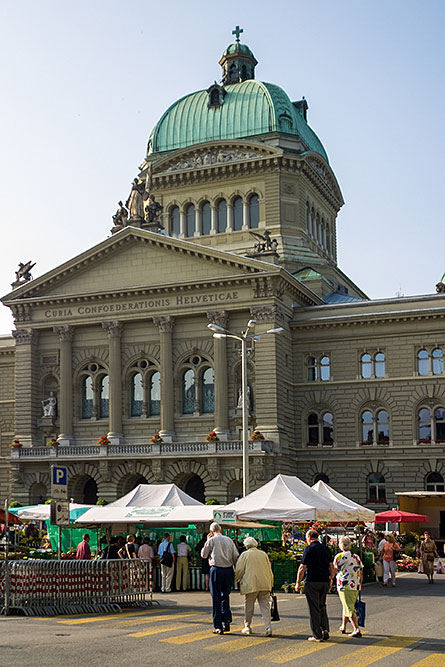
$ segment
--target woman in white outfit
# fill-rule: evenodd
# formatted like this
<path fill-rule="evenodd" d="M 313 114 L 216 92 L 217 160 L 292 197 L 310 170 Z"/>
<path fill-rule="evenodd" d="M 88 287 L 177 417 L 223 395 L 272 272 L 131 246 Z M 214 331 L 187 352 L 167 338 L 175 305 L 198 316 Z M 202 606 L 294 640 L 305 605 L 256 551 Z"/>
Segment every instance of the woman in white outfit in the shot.
<path fill-rule="evenodd" d="M 236 564 L 235 575 L 235 581 L 240 583 L 240 593 L 245 596 L 245 625 L 241 632 L 244 634 L 251 634 L 251 626 L 254 610 L 255 601 L 258 600 L 260 610 L 265 626 L 266 636 L 271 636 L 272 634 L 270 623 L 270 595 L 273 585 L 273 575 L 269 559 L 266 553 L 257 549 L 258 543 L 253 537 L 246 537 L 243 542 L 247 550 L 241 554 Z"/>

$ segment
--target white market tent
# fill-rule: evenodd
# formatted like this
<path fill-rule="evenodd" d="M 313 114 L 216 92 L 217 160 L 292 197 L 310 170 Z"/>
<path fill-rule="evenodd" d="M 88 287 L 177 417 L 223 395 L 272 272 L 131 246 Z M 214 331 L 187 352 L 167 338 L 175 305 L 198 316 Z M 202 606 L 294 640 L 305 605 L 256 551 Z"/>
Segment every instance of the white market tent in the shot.
<path fill-rule="evenodd" d="M 340 501 L 322 495 L 295 476 L 279 475 L 247 496 L 224 507 L 224 510 L 235 510 L 240 519 L 257 519 L 300 522 L 307 521 L 335 521 L 344 522 L 357 520 L 357 508 Z"/>
<path fill-rule="evenodd" d="M 148 507 L 152 507 L 169 506 L 173 507 L 189 505 L 197 505 L 202 507 L 203 503 L 191 497 L 174 484 L 140 484 L 128 493 L 115 501 L 108 504 L 107 507 L 121 507 L 125 506 Z"/>
<path fill-rule="evenodd" d="M 50 517 L 50 504 L 38 504 L 38 505 L 14 508 L 10 508 L 8 512 L 15 514 L 17 517 L 26 521 L 47 521 Z M 72 503 L 70 505 L 70 513 L 71 519 L 77 518 L 79 514 L 86 511 L 91 508 L 96 506 Z"/>
<path fill-rule="evenodd" d="M 323 481 L 319 481 L 311 487 L 315 490 L 315 491 L 326 498 L 341 502 L 355 510 L 355 520 L 367 522 L 371 522 L 375 521 L 375 512 L 368 508 L 364 507 L 344 496 L 324 482 Z"/>

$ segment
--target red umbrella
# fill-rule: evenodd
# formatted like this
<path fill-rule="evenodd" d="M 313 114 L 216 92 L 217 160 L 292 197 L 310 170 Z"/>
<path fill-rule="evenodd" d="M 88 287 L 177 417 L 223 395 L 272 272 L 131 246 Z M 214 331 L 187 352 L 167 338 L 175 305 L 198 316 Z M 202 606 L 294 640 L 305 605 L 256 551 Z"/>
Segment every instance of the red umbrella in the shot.
<path fill-rule="evenodd" d="M 375 518 L 375 522 L 380 523 L 392 522 L 395 523 L 405 523 L 428 522 L 430 518 L 426 515 L 413 513 L 397 510 L 390 510 L 380 513 L 376 513 Z"/>
<path fill-rule="evenodd" d="M 17 517 L 12 513 L 8 513 L 8 524 L 11 525 L 16 524 L 14 525 L 19 525 L 23 524 L 23 521 Z M 4 509 L 0 509 L 0 523 L 5 523 L 6 518 L 5 511 Z"/>

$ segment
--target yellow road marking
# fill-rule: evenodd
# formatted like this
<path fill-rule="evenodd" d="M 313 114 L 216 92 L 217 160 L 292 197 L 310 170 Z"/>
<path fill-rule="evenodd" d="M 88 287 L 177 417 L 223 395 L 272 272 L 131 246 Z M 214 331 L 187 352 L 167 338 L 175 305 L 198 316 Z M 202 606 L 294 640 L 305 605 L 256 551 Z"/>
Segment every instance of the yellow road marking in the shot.
<path fill-rule="evenodd" d="M 62 624 L 71 625 L 75 625 L 87 623 L 105 621 L 116 618 L 123 619 L 121 618 L 140 616 L 144 615 L 149 616 L 155 612 L 159 612 L 159 608 L 147 610 L 124 613 L 111 613 L 107 615 L 86 617 L 79 618 L 75 618 L 68 620 L 60 620 L 56 622 Z M 49 620 L 48 618 L 45 620 Z"/>
<path fill-rule="evenodd" d="M 247 648 L 267 642 L 273 641 L 273 637 L 262 637 L 250 635 L 247 636 L 226 641 L 216 643 L 210 646 L 206 646 L 205 649 L 208 650 L 223 651 L 227 653 L 235 652 Z"/>
<path fill-rule="evenodd" d="M 445 661 L 444 654 L 434 653 L 423 659 L 413 664 L 412 667 L 444 667 Z"/>
<path fill-rule="evenodd" d="M 264 659 L 276 664 L 282 664 L 327 648 L 332 647 L 336 644 L 346 641 L 347 637 L 341 636 L 336 636 L 332 639 L 332 635 L 330 640 L 325 642 L 315 642 L 301 641 L 297 643 L 293 643 L 293 645 L 284 649 L 280 649 L 257 657 L 260 659 Z M 350 667 L 349 662 L 349 656 L 347 656 L 348 667 Z M 336 667 L 338 667 L 338 659 L 336 662 Z"/>
<path fill-rule="evenodd" d="M 366 667 L 395 653 L 406 647 L 419 641 L 419 637 L 397 636 L 392 636 L 371 645 L 366 646 L 356 651 L 351 652 L 345 657 L 348 667 Z M 322 667 L 338 667 L 338 660 L 332 660 Z"/>
<path fill-rule="evenodd" d="M 144 618 L 124 620 L 121 623 L 119 619 L 115 619 L 113 623 L 106 623 L 98 627 L 104 627 L 108 626 L 117 627 L 127 627 L 133 625 L 142 625 L 148 622 L 151 623 L 159 621 L 174 621 L 179 618 L 189 617 L 192 616 L 202 615 L 206 612 L 199 611 L 195 612 L 169 613 L 159 615 L 151 616 L 145 620 Z"/>
<path fill-rule="evenodd" d="M 178 623 L 178 624 L 167 625 L 155 627 L 147 631 L 138 632 L 136 633 L 132 633 L 127 636 L 131 637 L 142 637 L 181 629 L 185 629 L 191 625 L 197 625 L 193 624 Z"/>
<path fill-rule="evenodd" d="M 201 631 L 190 633 L 182 634 L 178 636 L 169 638 L 161 639 L 160 641 L 168 643 L 180 645 L 190 643 L 204 639 L 214 637 L 216 640 L 221 641 L 217 636 L 213 635 L 212 631 L 209 627 L 208 629 Z M 241 632 L 241 627 L 236 628 L 232 628 L 232 632 Z M 260 625 L 260 623 L 252 625 L 253 628 L 256 625 Z"/>

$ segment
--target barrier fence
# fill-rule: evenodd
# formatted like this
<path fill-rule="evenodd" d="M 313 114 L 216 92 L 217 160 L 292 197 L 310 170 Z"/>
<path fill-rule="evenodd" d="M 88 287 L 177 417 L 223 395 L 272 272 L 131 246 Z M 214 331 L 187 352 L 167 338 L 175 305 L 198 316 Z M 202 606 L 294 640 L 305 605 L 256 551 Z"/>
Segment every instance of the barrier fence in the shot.
<path fill-rule="evenodd" d="M 46 561 L 42 560 L 12 561 L 0 563 L 0 599 L 4 600 L 2 614 L 22 613 L 26 616 L 119 611 L 124 607 L 153 605 L 152 592 L 152 568 L 147 562 L 136 560 L 118 560 Z"/>

